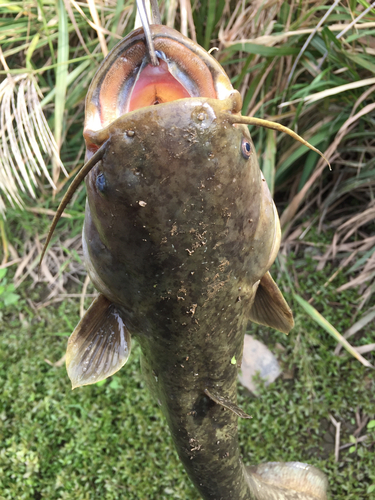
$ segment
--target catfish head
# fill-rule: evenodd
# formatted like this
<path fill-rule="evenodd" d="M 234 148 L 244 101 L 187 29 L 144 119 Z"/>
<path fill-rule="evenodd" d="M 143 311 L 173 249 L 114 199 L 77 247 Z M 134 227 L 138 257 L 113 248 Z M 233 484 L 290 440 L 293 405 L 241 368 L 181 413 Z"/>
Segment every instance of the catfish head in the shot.
<path fill-rule="evenodd" d="M 255 321 L 287 331 L 293 326 L 292 314 L 268 272 L 277 254 L 280 243 L 280 227 L 277 212 L 265 180 L 258 166 L 254 149 L 247 126 L 236 122 L 242 106 L 241 98 L 216 60 L 200 47 L 174 30 L 161 26 L 153 26 L 152 33 L 159 64 L 155 67 L 150 63 L 142 29 L 137 30 L 118 44 L 101 66 L 93 80 L 87 95 L 84 133 L 89 161 L 98 150 L 104 149 L 104 155 L 86 177 L 88 197 L 83 235 L 83 245 L 86 265 L 91 279 L 97 289 L 116 307 L 126 326 L 133 334 L 152 335 L 161 328 L 165 329 L 165 317 L 182 325 L 186 317 L 186 302 L 207 307 L 214 280 L 225 282 L 225 290 L 241 304 L 242 315 Z"/>
<path fill-rule="evenodd" d="M 165 317 L 183 326 L 188 301 L 196 307 L 207 306 L 211 288 L 217 289 L 216 281 L 224 284 L 220 300 L 241 302 L 241 307 L 235 307 L 237 316 L 287 332 L 293 327 L 292 313 L 268 272 L 277 255 L 280 243 L 280 225 L 276 209 L 264 178 L 259 168 L 247 124 L 254 124 L 285 131 L 317 152 L 297 134 L 278 124 L 240 115 L 242 104 L 240 95 L 232 86 L 224 70 L 214 58 L 198 45 L 171 28 L 154 24 L 151 28 L 158 63 L 155 67 L 150 61 L 142 28 L 134 31 L 112 50 L 100 66 L 88 90 L 84 131 L 87 162 L 72 183 L 58 210 L 47 240 L 47 245 L 58 219 L 79 183 L 85 176 L 88 195 L 83 236 L 83 246 L 86 266 L 93 284 L 103 296 L 96 300 L 88 316 L 72 335 L 68 348 L 68 371 L 74 386 L 93 383 L 114 373 L 124 364 L 129 353 L 130 334 L 151 335 L 165 324 Z M 111 336 L 104 335 L 98 317 L 111 322 Z M 89 317 L 95 318 L 92 328 Z M 219 302 L 213 305 L 222 309 Z"/>

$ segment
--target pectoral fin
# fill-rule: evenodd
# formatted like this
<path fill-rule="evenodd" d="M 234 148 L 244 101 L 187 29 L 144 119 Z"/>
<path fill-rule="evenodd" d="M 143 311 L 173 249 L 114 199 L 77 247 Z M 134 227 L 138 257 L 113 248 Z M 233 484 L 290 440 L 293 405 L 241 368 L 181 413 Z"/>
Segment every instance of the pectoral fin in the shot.
<path fill-rule="evenodd" d="M 250 320 L 256 323 L 274 328 L 282 332 L 287 333 L 292 329 L 294 325 L 293 314 L 276 284 L 272 278 L 269 272 L 267 272 L 260 281 L 250 313 Z"/>
<path fill-rule="evenodd" d="M 92 384 L 105 379 L 119 370 L 126 362 L 130 353 L 130 335 L 117 309 L 104 295 L 100 294 L 93 302 L 69 338 L 66 356 L 66 363 L 68 374 L 72 383 L 72 388 Z"/>

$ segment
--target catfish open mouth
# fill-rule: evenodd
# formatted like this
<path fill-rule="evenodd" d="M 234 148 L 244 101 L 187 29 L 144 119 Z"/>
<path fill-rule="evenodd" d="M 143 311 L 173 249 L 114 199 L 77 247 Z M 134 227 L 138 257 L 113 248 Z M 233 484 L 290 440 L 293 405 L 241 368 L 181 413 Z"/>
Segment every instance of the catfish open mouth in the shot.
<path fill-rule="evenodd" d="M 128 50 L 109 70 L 101 86 L 99 101 L 101 122 L 104 126 L 123 114 L 140 108 L 188 97 L 217 97 L 214 87 L 212 77 L 206 65 L 179 42 L 173 41 L 167 41 L 159 38 L 154 44 L 164 49 L 155 51 L 158 58 L 158 65 L 154 66 L 150 63 L 143 43 L 139 42 Z"/>
<path fill-rule="evenodd" d="M 174 29 L 161 25 L 151 25 L 150 28 L 158 64 L 155 66 L 151 64 L 143 28 L 136 29 L 116 45 L 102 63 L 92 81 L 86 99 L 86 113 L 84 134 L 87 150 L 87 161 L 99 149 L 108 137 L 104 134 L 97 133 L 105 129 L 123 115 L 142 108 L 186 98 L 201 98 L 216 99 L 221 101 L 228 100 L 226 112 L 230 117 L 232 125 L 243 124 L 261 126 L 287 133 L 306 146 L 322 155 L 320 151 L 313 147 L 294 132 L 280 124 L 252 117 L 239 116 L 242 108 L 242 100 L 239 92 L 235 90 L 221 65 L 201 47 Z"/>
<path fill-rule="evenodd" d="M 158 65 L 154 66 L 150 61 L 142 28 L 136 30 L 117 45 L 100 67 L 90 87 L 86 101 L 86 118 L 84 135 L 88 149 L 93 153 L 98 149 L 98 145 L 91 142 L 90 132 L 96 132 L 106 127 L 125 114 L 144 107 L 165 103 L 185 98 L 202 97 L 222 100 L 228 98 L 231 94 L 236 93 L 224 71 L 214 58 L 190 40 L 174 30 L 164 26 L 152 25 L 151 27 Z M 236 107 L 235 113 L 240 111 L 240 106 Z"/>

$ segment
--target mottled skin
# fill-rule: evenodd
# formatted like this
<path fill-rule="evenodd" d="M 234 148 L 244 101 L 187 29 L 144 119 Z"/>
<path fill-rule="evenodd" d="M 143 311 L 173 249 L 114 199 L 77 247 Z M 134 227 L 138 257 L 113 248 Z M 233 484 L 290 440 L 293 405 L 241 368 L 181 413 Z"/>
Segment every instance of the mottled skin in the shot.
<path fill-rule="evenodd" d="M 246 159 L 240 150 L 243 138 L 250 140 L 247 127 L 232 126 L 225 118 L 231 107 L 230 101 L 220 103 L 206 99 L 187 100 L 136 111 L 119 119 L 99 136 L 101 140 L 110 138 L 104 158 L 87 177 L 88 197 L 84 233 L 91 278 L 98 289 L 117 305 L 131 334 L 137 337 L 142 347 L 144 369 L 166 417 L 180 457 L 192 480 L 204 499 L 228 499 L 238 500 L 254 498 L 249 492 L 248 477 L 239 456 L 236 415 L 213 402 L 203 393 L 206 388 L 236 402 L 237 365 L 231 363 L 233 356 L 239 363 L 242 356 L 244 330 L 258 281 L 268 269 L 274 240 L 275 222 L 267 187 L 261 175 L 254 152 Z M 263 197 L 263 202 L 270 204 L 268 222 L 258 226 Z M 100 191 L 95 182 L 99 174 L 104 174 L 105 187 Z M 160 127 L 161 135 L 153 132 L 156 126 Z"/>
<path fill-rule="evenodd" d="M 111 292 L 111 299 L 117 304 L 130 331 L 140 341 L 144 358 L 143 364 L 154 383 L 153 388 L 167 419 L 181 459 L 194 483 L 205 499 L 247 499 L 249 495 L 239 455 L 237 435 L 237 416 L 210 400 L 203 392 L 206 387 L 233 401 L 236 400 L 237 365 L 231 364 L 231 358 L 241 361 L 245 324 L 253 296 L 252 287 L 266 272 L 273 241 L 272 237 L 253 239 L 258 224 L 262 180 L 255 155 L 246 160 L 241 153 L 241 139 L 249 136 L 246 127 L 234 127 L 216 116 L 208 100 L 201 99 L 182 103 L 172 102 L 152 109 L 146 108 L 122 118 L 109 127 L 110 143 L 103 159 L 88 175 L 88 203 L 85 222 L 85 236 L 90 262 L 97 272 L 92 278 L 98 287 L 96 274 Z M 106 186 L 101 194 L 94 185 L 99 171 L 106 178 Z M 206 481 L 214 474 L 220 478 L 220 488 Z M 156 135 L 152 132 L 158 125 L 164 133 Z M 263 230 L 275 231 L 273 222 Z M 127 130 L 135 131 L 133 137 L 123 134 Z"/>
<path fill-rule="evenodd" d="M 244 333 L 259 282 L 273 262 L 279 246 L 279 222 L 268 189 L 259 169 L 247 126 L 231 124 L 230 117 L 241 108 L 238 93 L 229 91 L 223 100 L 195 97 L 144 108 L 123 115 L 103 127 L 86 127 L 85 136 L 88 146 L 88 157 L 105 143 L 104 156 L 86 177 L 88 198 L 83 236 L 85 259 L 89 274 L 96 288 L 115 305 L 131 335 L 137 338 L 142 348 L 142 365 L 152 391 L 166 417 L 179 455 L 191 479 L 204 500 L 254 500 L 291 499 L 306 500 L 326 497 L 294 492 L 262 483 L 255 468 L 250 474 L 241 461 L 237 433 L 237 415 L 216 403 L 205 394 L 206 389 L 235 403 L 237 372 L 242 356 Z M 97 107 L 101 96 L 97 91 L 103 81 L 103 72 L 99 71 L 88 94 L 88 122 L 98 123 Z M 211 73 L 219 72 L 219 65 L 207 54 Z M 232 88 L 220 71 L 222 88 Z M 142 39 L 139 30 L 131 39 Z M 205 52 L 196 45 L 198 54 Z"/>

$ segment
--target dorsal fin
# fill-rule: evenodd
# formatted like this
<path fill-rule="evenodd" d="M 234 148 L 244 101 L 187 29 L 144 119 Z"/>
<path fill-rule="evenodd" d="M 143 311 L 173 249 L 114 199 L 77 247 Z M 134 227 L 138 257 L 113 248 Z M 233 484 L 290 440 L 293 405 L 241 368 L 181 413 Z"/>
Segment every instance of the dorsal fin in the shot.
<path fill-rule="evenodd" d="M 205 394 L 217 404 L 218 404 L 231 411 L 238 416 L 242 418 L 249 419 L 253 417 L 251 416 L 246 413 L 234 403 L 229 400 L 228 399 L 213 393 L 214 392 L 210 391 L 206 388 L 204 391 Z"/>
<path fill-rule="evenodd" d="M 256 323 L 274 328 L 282 332 L 287 333 L 293 328 L 294 324 L 293 316 L 292 312 L 276 284 L 272 278 L 269 272 L 267 272 L 260 281 L 250 313 L 250 320 Z"/>
<path fill-rule="evenodd" d="M 72 388 L 92 384 L 105 379 L 118 371 L 126 362 L 130 353 L 130 335 L 121 317 L 114 304 L 109 301 L 104 295 L 100 294 L 93 302 L 69 338 L 66 356 L 66 363 L 68 374 L 72 383 Z"/>

